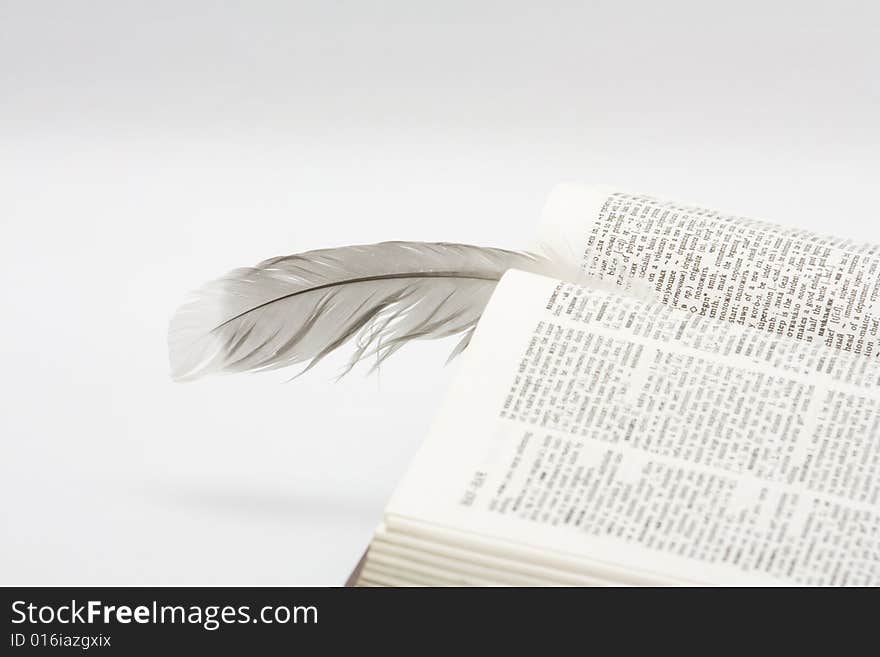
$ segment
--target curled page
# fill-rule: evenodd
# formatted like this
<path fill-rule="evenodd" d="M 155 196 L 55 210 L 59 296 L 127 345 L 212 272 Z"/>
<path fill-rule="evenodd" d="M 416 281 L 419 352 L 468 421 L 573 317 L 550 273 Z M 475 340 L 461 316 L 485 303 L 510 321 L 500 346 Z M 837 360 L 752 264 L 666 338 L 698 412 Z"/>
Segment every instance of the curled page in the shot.
<path fill-rule="evenodd" d="M 802 341 L 822 343 L 829 347 L 856 354 L 877 357 L 880 351 L 880 247 L 721 213 L 708 209 L 621 192 L 604 187 L 575 184 L 558 185 L 547 202 L 538 231 L 538 245 L 571 266 L 579 266 L 587 275 L 612 280 L 624 288 L 636 281 L 647 282 L 664 304 L 704 317 L 721 320 Z"/>

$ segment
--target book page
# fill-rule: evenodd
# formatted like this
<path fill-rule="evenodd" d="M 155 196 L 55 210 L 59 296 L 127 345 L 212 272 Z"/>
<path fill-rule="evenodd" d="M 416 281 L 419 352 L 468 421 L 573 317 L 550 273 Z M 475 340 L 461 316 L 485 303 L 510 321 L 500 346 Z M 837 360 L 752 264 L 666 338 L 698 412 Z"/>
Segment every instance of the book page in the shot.
<path fill-rule="evenodd" d="M 647 281 L 663 303 L 699 315 L 747 326 L 788 338 L 812 342 L 867 356 L 880 357 L 880 247 L 728 215 L 707 209 L 630 194 L 596 186 L 567 184 L 558 186 L 550 196 L 540 222 L 537 242 L 557 257 L 589 274 L 625 285 L 634 280 Z"/>
<path fill-rule="evenodd" d="M 808 342 L 780 338 L 764 331 L 512 270 L 504 277 L 482 319 L 431 432 L 387 509 L 386 525 L 424 533 L 424 539 L 446 544 L 495 546 L 505 559 L 530 559 L 556 571 L 582 562 L 585 572 L 618 580 L 628 572 L 633 583 L 664 581 L 728 584 L 880 585 L 880 367 L 875 360 Z"/>

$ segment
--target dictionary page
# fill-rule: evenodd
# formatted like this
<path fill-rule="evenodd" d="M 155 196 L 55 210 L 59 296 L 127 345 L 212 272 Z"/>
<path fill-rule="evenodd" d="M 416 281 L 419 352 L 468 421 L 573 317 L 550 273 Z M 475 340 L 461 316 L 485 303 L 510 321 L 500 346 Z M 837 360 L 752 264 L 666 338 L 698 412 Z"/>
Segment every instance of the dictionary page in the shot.
<path fill-rule="evenodd" d="M 461 575 L 499 582 L 577 574 L 571 582 L 593 579 L 634 584 L 657 583 L 880 585 L 880 370 L 874 359 L 671 308 L 511 270 L 500 283 L 480 323 L 431 432 L 387 508 L 382 541 L 405 548 L 395 535 L 432 543 L 435 558 L 419 567 L 405 566 L 406 549 L 384 550 L 376 576 L 410 573 L 413 581 L 429 577 L 435 564 L 467 562 L 455 550 L 493 554 Z"/>
<path fill-rule="evenodd" d="M 553 191 L 541 217 L 537 242 L 567 264 L 581 267 L 587 274 L 614 281 L 625 286 L 635 280 L 647 282 L 663 303 L 692 313 L 756 328 L 770 333 L 875 357 L 880 356 L 880 247 L 743 218 L 685 204 L 664 201 L 597 186 L 564 183 Z"/>

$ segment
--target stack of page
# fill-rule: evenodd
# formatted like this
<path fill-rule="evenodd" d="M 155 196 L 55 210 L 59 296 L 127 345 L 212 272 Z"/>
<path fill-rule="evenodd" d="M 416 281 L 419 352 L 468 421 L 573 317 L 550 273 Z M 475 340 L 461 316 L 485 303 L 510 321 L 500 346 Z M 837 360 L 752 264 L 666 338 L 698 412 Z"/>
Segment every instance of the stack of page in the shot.
<path fill-rule="evenodd" d="M 584 273 L 583 281 L 568 282 L 512 270 L 503 277 L 486 309 L 428 437 L 386 509 L 358 579 L 359 585 L 880 585 L 880 248 L 589 185 L 566 185 L 553 192 L 541 222 L 538 243 Z"/>

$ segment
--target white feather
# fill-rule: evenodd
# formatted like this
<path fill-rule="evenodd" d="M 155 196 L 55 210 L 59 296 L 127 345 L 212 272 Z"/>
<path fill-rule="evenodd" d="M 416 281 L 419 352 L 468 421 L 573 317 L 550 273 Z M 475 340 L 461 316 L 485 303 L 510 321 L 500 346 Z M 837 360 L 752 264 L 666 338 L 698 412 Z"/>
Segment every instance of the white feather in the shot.
<path fill-rule="evenodd" d="M 558 267 L 543 257 L 498 249 L 446 243 L 388 242 L 378 244 L 341 247 L 270 259 L 252 268 L 235 270 L 202 288 L 174 315 L 169 328 L 169 349 L 172 378 L 188 381 L 210 373 L 266 370 L 307 362 L 306 370 L 340 346 L 354 339 L 355 348 L 345 372 L 363 358 L 375 356 L 376 366 L 410 340 L 438 338 L 465 333 L 452 356 L 463 350 L 499 279 L 507 269 L 515 268 L 564 278 Z"/>

